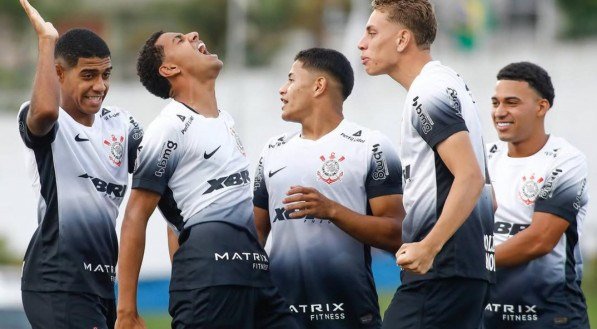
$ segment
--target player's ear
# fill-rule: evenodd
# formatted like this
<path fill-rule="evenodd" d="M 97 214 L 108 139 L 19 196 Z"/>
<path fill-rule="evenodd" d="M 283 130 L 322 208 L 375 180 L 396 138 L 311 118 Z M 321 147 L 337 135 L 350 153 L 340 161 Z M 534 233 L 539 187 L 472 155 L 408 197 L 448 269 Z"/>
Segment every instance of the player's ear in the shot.
<path fill-rule="evenodd" d="M 60 83 L 62 83 L 64 80 L 65 71 L 61 64 L 59 63 L 55 63 L 55 67 L 56 73 L 58 77 Z"/>
<path fill-rule="evenodd" d="M 170 64 L 165 63 L 160 66 L 159 70 L 159 74 L 164 77 L 167 78 L 172 77 L 180 73 L 180 69 L 177 65 Z"/>
<path fill-rule="evenodd" d="M 400 30 L 399 30 L 396 36 L 395 43 L 397 52 L 403 52 L 411 41 L 412 37 L 412 33 L 408 30 L 406 29 L 402 29 Z"/>
<path fill-rule="evenodd" d="M 321 77 L 316 78 L 314 85 L 314 96 L 317 97 L 323 94 L 328 87 L 328 80 L 323 76 L 319 76 Z"/>
<path fill-rule="evenodd" d="M 544 117 L 547 113 L 549 110 L 551 106 L 548 100 L 544 98 L 541 99 L 537 101 L 537 116 L 540 117 Z"/>

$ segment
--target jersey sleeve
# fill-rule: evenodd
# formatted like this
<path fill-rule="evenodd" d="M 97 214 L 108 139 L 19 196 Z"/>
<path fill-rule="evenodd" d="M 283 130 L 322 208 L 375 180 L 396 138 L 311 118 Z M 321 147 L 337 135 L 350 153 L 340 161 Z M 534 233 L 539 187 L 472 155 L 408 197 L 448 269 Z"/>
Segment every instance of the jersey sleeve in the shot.
<path fill-rule="evenodd" d="M 403 193 L 402 180 L 402 172 L 400 160 L 394 147 L 386 136 L 376 132 L 371 144 L 369 169 L 366 178 L 365 187 L 367 198 L 370 199 L 381 196 Z"/>
<path fill-rule="evenodd" d="M 143 136 L 143 129 L 140 123 L 131 115 L 127 113 L 129 123 L 128 130 L 128 170 L 131 174 L 134 170 L 137 154 L 137 150 L 142 140 Z"/>
<path fill-rule="evenodd" d="M 152 191 L 162 195 L 166 189 L 181 156 L 182 148 L 179 132 L 175 127 L 163 121 L 155 121 L 145 133 L 143 140 L 138 148 L 136 163 L 133 175 L 132 188 L 140 188 Z"/>
<path fill-rule="evenodd" d="M 431 148 L 435 148 L 435 146 L 455 133 L 462 131 L 468 131 L 466 124 L 461 112 L 461 103 L 457 91 L 451 88 L 442 86 L 430 85 L 431 91 L 415 97 L 412 100 L 411 122 L 419 134 Z"/>
<path fill-rule="evenodd" d="M 543 185 L 535 202 L 534 211 L 550 213 L 564 219 L 572 224 L 576 222 L 576 217 L 580 209 L 588 203 L 587 185 L 586 187 L 588 172 L 586 158 L 581 153 L 575 156 L 560 162 L 550 171 Z"/>
<path fill-rule="evenodd" d="M 22 140 L 27 147 L 31 149 L 35 149 L 41 147 L 49 145 L 54 141 L 56 136 L 59 124 L 55 122 L 51 130 L 44 136 L 35 136 L 29 129 L 27 125 L 27 117 L 30 105 L 28 101 L 22 105 L 20 110 L 18 114 L 18 121 L 19 133 Z"/>
<path fill-rule="evenodd" d="M 264 163 L 266 156 L 267 149 L 269 142 L 264 148 L 261 155 L 256 171 L 254 182 L 253 197 L 253 202 L 254 206 L 267 210 L 269 209 L 269 196 L 266 185 L 264 171 Z"/>

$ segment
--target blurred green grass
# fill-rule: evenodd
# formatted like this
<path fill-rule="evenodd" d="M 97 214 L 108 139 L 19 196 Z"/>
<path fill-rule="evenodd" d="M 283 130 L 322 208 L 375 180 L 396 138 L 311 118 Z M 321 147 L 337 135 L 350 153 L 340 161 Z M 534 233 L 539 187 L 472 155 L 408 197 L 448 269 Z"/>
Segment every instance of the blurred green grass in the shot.
<path fill-rule="evenodd" d="M 592 328 L 597 328 L 597 259 L 595 259 L 590 262 L 586 263 L 584 269 L 585 270 L 583 282 L 583 288 L 587 301 L 588 312 L 591 325 Z M 170 328 L 171 317 L 166 313 L 163 314 L 159 314 L 143 315 L 148 329 L 165 329 Z M 394 291 L 378 291 L 381 314 L 383 315 L 390 303 L 394 293 Z"/>

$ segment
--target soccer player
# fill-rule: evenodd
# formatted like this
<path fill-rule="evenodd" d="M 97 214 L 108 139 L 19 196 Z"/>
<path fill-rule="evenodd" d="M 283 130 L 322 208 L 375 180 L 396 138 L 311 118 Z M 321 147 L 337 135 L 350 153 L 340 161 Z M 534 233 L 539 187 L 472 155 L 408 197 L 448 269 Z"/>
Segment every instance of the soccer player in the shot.
<path fill-rule="evenodd" d="M 300 51 L 296 56 L 286 82 L 280 89 L 283 120 L 301 124 L 301 130 L 272 138 L 264 148 L 256 175 L 254 192 L 255 222 L 263 244 L 269 235 L 271 271 L 274 282 L 291 305 L 291 310 L 301 322 L 303 328 L 379 328 L 381 324 L 376 292 L 372 274 L 370 245 L 396 253 L 400 245 L 400 229 L 403 216 L 400 162 L 391 144 L 384 135 L 348 121 L 343 116 L 343 103 L 352 91 L 354 81 L 352 69 L 347 59 L 337 51 L 317 48 Z"/>
<path fill-rule="evenodd" d="M 136 296 L 139 271 L 144 251 L 146 223 L 157 205 L 170 226 L 178 235 L 179 247 L 173 255 L 169 311 L 173 318 L 171 328 L 295 328 L 296 324 L 285 302 L 271 282 L 268 258 L 258 241 L 253 219 L 248 161 L 231 116 L 226 112 L 218 109 L 215 93 L 215 83 L 223 64 L 216 55 L 210 54 L 196 32 L 185 34 L 160 32 L 153 33 L 143 47 L 138 58 L 137 71 L 143 85 L 154 95 L 171 100 L 149 127 L 139 153 L 138 163 L 133 178 L 133 189 L 125 212 L 121 237 L 121 257 L 118 270 L 119 280 L 118 318 L 116 327 L 126 329 L 145 327 L 136 310 Z"/>
<path fill-rule="evenodd" d="M 26 147 L 27 164 L 38 199 L 38 227 L 31 240 L 25 256 L 22 280 L 22 297 L 26 314 L 33 328 L 113 328 L 116 315 L 114 286 L 118 247 L 115 226 L 118 209 L 127 189 L 128 173 L 132 170 L 137 148 L 143 133 L 136 120 L 123 110 L 113 107 L 103 107 L 102 103 L 107 94 L 112 67 L 109 49 L 103 40 L 93 32 L 83 29 L 73 29 L 60 36 L 51 23 L 46 21 L 26 0 L 20 1 L 37 34 L 39 54 L 31 101 L 22 104 L 18 117 L 20 135 Z"/>
<path fill-rule="evenodd" d="M 553 104 L 554 92 L 550 76 L 543 68 L 528 62 L 521 62 L 508 65 L 499 71 L 494 95 L 492 117 L 500 142 L 489 144 L 488 149 L 489 170 L 498 205 L 495 217 L 495 252 L 497 271 L 497 282 L 491 291 L 491 297 L 485 313 L 485 328 L 573 328 L 578 329 L 589 328 L 585 299 L 581 290 L 582 262 L 579 245 L 588 199 L 586 182 L 588 173 L 586 158 L 581 152 L 562 138 L 545 133 L 544 119 Z"/>
<path fill-rule="evenodd" d="M 427 0 L 373 0 L 373 10 L 359 45 L 365 70 L 370 75 L 387 74 L 407 90 L 402 120 L 400 157 L 403 168 L 404 202 L 406 214 L 402 227 L 403 244 L 397 254 L 397 264 L 403 268 L 402 283 L 384 317 L 384 328 L 476 328 L 480 325 L 490 283 L 494 276 L 493 247 L 493 208 L 489 185 L 485 188 L 485 168 L 484 149 L 476 105 L 463 79 L 451 69 L 432 59 L 430 49 L 435 38 L 437 25 L 431 5 Z"/>

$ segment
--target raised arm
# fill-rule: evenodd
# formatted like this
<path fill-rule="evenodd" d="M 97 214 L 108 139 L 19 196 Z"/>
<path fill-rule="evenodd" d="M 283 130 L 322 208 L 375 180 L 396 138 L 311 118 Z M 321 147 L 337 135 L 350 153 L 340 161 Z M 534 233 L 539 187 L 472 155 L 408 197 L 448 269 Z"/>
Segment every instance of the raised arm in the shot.
<path fill-rule="evenodd" d="M 139 316 L 137 309 L 137 291 L 138 279 L 145 248 L 145 236 L 148 219 L 158 204 L 160 197 L 157 193 L 142 189 L 133 189 L 128 201 L 122 225 L 120 241 L 120 252 L 118 266 L 118 278 L 119 282 L 118 291 L 117 316 L 116 329 L 128 329 L 145 328 L 145 324 Z"/>
<path fill-rule="evenodd" d="M 46 22 L 35 8 L 26 0 L 19 0 L 37 34 L 38 38 L 38 55 L 37 68 L 34 81 L 32 98 L 26 120 L 27 126 L 33 135 L 38 136 L 44 136 L 51 130 L 58 118 L 60 97 L 60 87 L 54 59 L 54 51 L 56 43 L 58 39 L 58 32 L 50 22 Z"/>

